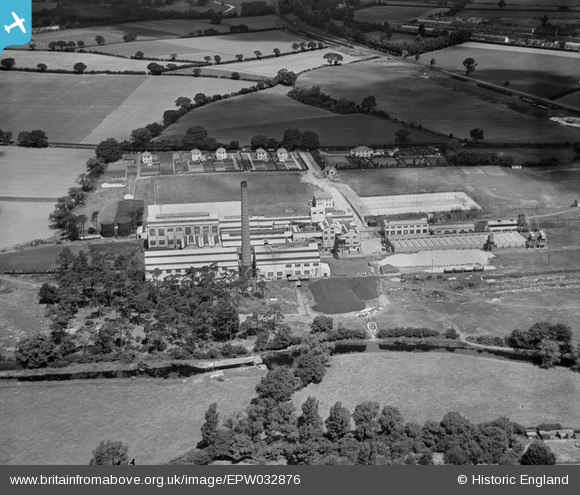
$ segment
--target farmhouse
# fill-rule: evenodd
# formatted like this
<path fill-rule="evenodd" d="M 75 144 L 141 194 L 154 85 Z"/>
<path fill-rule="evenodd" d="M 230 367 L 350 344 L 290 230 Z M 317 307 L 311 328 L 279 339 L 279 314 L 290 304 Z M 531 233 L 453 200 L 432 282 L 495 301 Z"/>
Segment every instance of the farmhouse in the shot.
<path fill-rule="evenodd" d="M 216 151 L 215 155 L 216 159 L 222 161 L 227 159 L 227 153 L 224 147 L 219 147 Z"/>
<path fill-rule="evenodd" d="M 256 160 L 263 161 L 268 161 L 268 155 L 267 151 L 262 148 L 258 148 L 257 150 L 256 148 L 255 154 L 254 156 Z"/>
<path fill-rule="evenodd" d="M 287 161 L 289 157 L 288 152 L 285 148 L 279 148 L 277 151 L 277 153 L 278 161 L 283 162 Z"/>
<path fill-rule="evenodd" d="M 191 151 L 191 160 L 194 161 L 205 161 L 205 154 L 204 154 L 198 149 L 196 148 Z"/>

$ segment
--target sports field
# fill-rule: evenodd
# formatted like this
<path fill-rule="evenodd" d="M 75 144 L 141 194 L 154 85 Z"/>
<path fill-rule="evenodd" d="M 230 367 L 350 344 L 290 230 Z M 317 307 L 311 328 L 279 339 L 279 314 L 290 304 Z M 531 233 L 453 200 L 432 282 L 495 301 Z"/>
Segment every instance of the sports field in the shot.
<path fill-rule="evenodd" d="M 3 447 L 0 451 L 0 464 L 88 464 L 94 448 L 103 440 L 119 440 L 128 445 L 130 458 L 136 458 L 136 465 L 163 464 L 192 448 L 201 440 L 200 428 L 204 420 L 204 413 L 212 402 L 217 402 L 220 423 L 231 414 L 248 406 L 251 397 L 255 396 L 255 387 L 265 372 L 254 368 L 225 371 L 225 381 L 212 380 L 208 374 L 178 379 L 145 379 L 76 380 L 68 382 L 21 383 L 0 383 L 0 439 Z"/>
<path fill-rule="evenodd" d="M 176 54 L 178 59 L 196 60 L 203 61 L 205 56 L 219 55 L 225 60 L 234 60 L 236 54 L 242 54 L 246 57 L 255 57 L 254 51 L 258 50 L 264 54 L 271 54 L 274 48 L 278 48 L 282 51 L 290 51 L 292 43 L 305 41 L 304 39 L 278 30 L 258 33 L 249 33 L 187 38 L 178 38 L 109 45 L 99 48 L 103 52 L 128 56 L 134 55 L 137 50 L 142 51 L 146 57 L 169 58 L 171 54 Z"/>
<path fill-rule="evenodd" d="M 208 129 L 210 135 L 226 143 L 234 139 L 245 145 L 249 145 L 252 137 L 261 134 L 281 140 L 286 129 L 296 127 L 303 131 L 311 130 L 318 134 L 322 145 L 329 146 L 348 146 L 394 143 L 395 134 L 402 126 L 398 123 L 361 114 L 341 115 L 297 102 L 281 93 L 285 88 L 268 90 L 220 101 L 192 111 L 164 131 L 162 138 L 180 137 L 184 135 L 186 129 L 195 125 L 200 125 Z M 431 142 L 440 143 L 446 139 L 418 129 L 413 129 L 411 138 L 417 142 L 427 143 Z"/>
<path fill-rule="evenodd" d="M 499 216 L 514 215 L 526 211 L 533 215 L 549 211 L 562 210 L 571 206 L 580 187 L 580 166 L 576 164 L 553 169 L 547 168 L 526 168 L 518 170 L 495 167 L 439 167 L 435 169 L 389 169 L 358 171 L 340 171 L 338 177 L 340 181 L 349 184 L 359 196 L 374 196 L 457 191 L 463 191 L 481 206 L 485 212 Z"/>
<path fill-rule="evenodd" d="M 390 116 L 409 123 L 413 122 L 426 128 L 447 135 L 452 134 L 457 137 L 469 138 L 469 131 L 475 127 L 484 130 L 486 140 L 505 142 L 562 142 L 568 140 L 573 143 L 577 138 L 577 131 L 564 128 L 556 124 L 512 111 L 489 101 L 479 99 L 430 81 L 429 71 L 417 69 L 414 65 L 385 57 L 380 59 L 335 67 L 323 68 L 303 74 L 298 78 L 298 84 L 310 86 L 320 85 L 321 89 L 335 98 L 346 98 L 354 101 L 358 101 L 370 94 L 375 96 L 379 108 L 387 112 Z"/>
<path fill-rule="evenodd" d="M 503 86 L 505 82 L 509 81 L 509 88 L 529 93 L 545 98 L 550 98 L 570 89 L 578 86 L 578 75 L 577 64 L 579 57 L 577 53 L 558 51 L 550 51 L 521 47 L 503 46 L 469 42 L 461 45 L 430 53 L 429 56 L 436 59 L 437 66 L 453 70 L 462 74 L 466 73 L 461 62 L 471 56 L 478 64 L 476 70 L 472 73 L 471 77 Z"/>
<path fill-rule="evenodd" d="M 37 69 L 37 65 L 41 63 L 46 65 L 48 69 L 55 70 L 64 70 L 73 71 L 74 65 L 78 62 L 82 62 L 87 66 L 86 71 L 96 70 L 126 71 L 124 70 L 148 72 L 147 65 L 152 62 L 144 60 L 134 60 L 117 57 L 87 53 L 34 51 L 12 50 L 4 50 L 1 54 L 0 59 L 10 58 L 14 58 L 15 62 L 17 68 L 28 68 Z"/>
<path fill-rule="evenodd" d="M 175 100 L 182 95 L 193 99 L 197 93 L 203 93 L 209 96 L 217 94 L 228 94 L 250 85 L 247 81 L 237 81 L 225 79 L 197 78 L 192 78 L 176 76 L 143 77 L 141 84 L 137 87 L 104 118 L 93 129 L 81 142 L 92 144 L 98 143 L 102 140 L 114 136 L 117 140 L 129 139 L 132 130 L 153 122 L 161 122 L 164 111 L 170 109 L 176 109 Z M 113 76 L 103 76 L 108 78 Z M 119 80 L 120 85 L 123 80 Z"/>
<path fill-rule="evenodd" d="M 534 426 L 542 422 L 557 422 L 569 426 L 577 426 L 580 422 L 580 374 L 561 368 L 545 370 L 531 364 L 445 353 L 382 352 L 333 356 L 331 367 L 320 384 L 312 384 L 294 394 L 292 401 L 298 408 L 311 394 L 320 401 L 320 413 L 323 418 L 327 417 L 330 408 L 338 401 L 352 412 L 355 406 L 365 400 L 370 400 L 399 408 L 406 421 L 423 423 L 429 420 L 440 421 L 447 412 L 456 411 L 474 422 L 484 422 L 503 416 L 527 426 Z"/>
<path fill-rule="evenodd" d="M 243 179 L 248 183 L 248 193 L 250 213 L 257 215 L 281 213 L 288 209 L 292 209 L 296 213 L 309 214 L 309 203 L 312 199 L 313 189 L 311 185 L 301 181 L 301 174 L 292 172 L 278 173 L 274 172 L 246 173 L 234 173 L 202 174 L 191 176 L 166 176 L 137 181 L 136 199 L 142 199 L 147 203 L 165 204 L 201 202 L 214 202 L 240 200 L 240 184 Z"/>
<path fill-rule="evenodd" d="M 83 76 L 60 74 L 41 74 L 18 72 L 4 72 L 0 81 L 0 92 L 5 96 L 0 114 L 0 128 L 12 131 L 14 139 L 23 130 L 43 129 L 51 142 L 79 142 L 99 125 L 111 112 L 115 111 L 136 88 L 146 80 L 146 76 Z M 160 118 L 159 112 L 153 112 L 145 122 L 141 121 L 140 126 Z M 126 129 L 129 131 L 137 126 Z"/>

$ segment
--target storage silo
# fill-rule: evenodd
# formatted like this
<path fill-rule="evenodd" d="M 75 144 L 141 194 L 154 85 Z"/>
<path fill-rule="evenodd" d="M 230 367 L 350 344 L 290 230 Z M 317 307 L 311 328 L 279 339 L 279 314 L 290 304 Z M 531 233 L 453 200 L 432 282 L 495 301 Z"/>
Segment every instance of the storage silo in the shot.
<path fill-rule="evenodd" d="M 122 216 L 117 219 L 118 228 L 117 231 L 117 235 L 122 237 L 130 235 L 132 231 L 132 222 L 131 218 L 126 216 Z"/>
<path fill-rule="evenodd" d="M 101 225 L 101 236 L 104 237 L 114 237 L 115 233 L 115 223 L 113 222 L 102 222 Z"/>

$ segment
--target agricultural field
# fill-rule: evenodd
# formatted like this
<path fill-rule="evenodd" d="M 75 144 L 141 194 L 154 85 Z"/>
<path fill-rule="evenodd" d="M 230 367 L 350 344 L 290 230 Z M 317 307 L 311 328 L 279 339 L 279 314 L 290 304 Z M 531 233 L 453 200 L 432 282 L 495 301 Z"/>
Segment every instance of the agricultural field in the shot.
<path fill-rule="evenodd" d="M 271 54 L 274 48 L 278 48 L 282 51 L 290 51 L 292 43 L 305 41 L 303 39 L 279 30 L 267 31 L 268 32 L 235 34 L 201 37 L 164 39 L 102 46 L 98 51 L 126 56 L 132 56 L 138 50 L 143 52 L 146 57 L 151 57 L 169 59 L 171 54 L 176 54 L 178 59 L 203 61 L 205 56 L 221 56 L 223 60 L 234 60 L 236 54 L 242 54 L 246 57 L 255 57 L 254 51 L 258 50 L 264 54 Z"/>
<path fill-rule="evenodd" d="M 11 95 L 3 101 L 3 110 L 0 114 L 0 128 L 12 131 L 14 139 L 22 130 L 44 129 L 50 142 L 67 142 L 78 143 L 90 133 L 111 113 L 115 111 L 135 89 L 147 80 L 147 76 L 118 76 L 108 75 L 96 76 L 86 75 L 82 76 L 62 74 L 35 74 L 20 72 L 4 72 L 0 81 L 0 90 L 3 95 Z M 138 124 L 142 125 L 161 118 L 160 112 L 152 112 L 147 120 Z M 139 125 L 126 129 L 129 131 Z"/>
<path fill-rule="evenodd" d="M 313 50 L 289 55 L 259 60 L 254 60 L 223 65 L 215 65 L 210 69 L 216 73 L 226 73 L 237 72 L 241 74 L 253 76 L 274 77 L 280 69 L 286 69 L 295 73 L 299 73 L 328 65 L 327 61 L 323 58 L 325 54 L 332 50 Z M 342 64 L 347 64 L 359 59 L 346 54 L 342 54 L 343 58 Z M 181 72 L 191 74 L 193 69 L 180 69 L 175 72 Z M 203 67 L 202 73 L 207 70 Z M 286 51 L 291 51 L 288 46 Z"/>
<path fill-rule="evenodd" d="M 175 100 L 182 95 L 192 98 L 198 93 L 203 93 L 209 96 L 217 94 L 228 94 L 249 86 L 249 82 L 224 79 L 198 78 L 193 78 L 178 76 L 143 77 L 142 83 L 138 86 L 103 119 L 80 142 L 91 144 L 98 143 L 102 140 L 114 136 L 117 140 L 129 139 L 132 130 L 153 122 L 161 122 L 164 111 L 168 109 L 176 109 Z M 114 76 L 102 76 L 106 78 L 116 77 Z"/>
<path fill-rule="evenodd" d="M 548 121 L 521 114 L 487 100 L 469 96 L 459 90 L 459 82 L 453 83 L 457 90 L 441 85 L 452 83 L 446 79 L 437 84 L 428 72 L 408 63 L 386 58 L 335 67 L 327 67 L 300 75 L 296 84 L 310 86 L 319 85 L 323 91 L 334 97 L 357 101 L 370 94 L 376 97 L 378 107 L 403 122 L 412 123 L 442 134 L 469 139 L 469 131 L 475 127 L 484 130 L 486 140 L 505 142 L 551 142 L 576 141 L 578 132 Z M 412 136 L 411 141 L 418 141 L 418 137 Z"/>
<path fill-rule="evenodd" d="M 580 422 L 580 374 L 561 368 L 544 370 L 530 364 L 479 357 L 441 353 L 368 352 L 363 354 L 338 355 L 333 357 L 331 366 L 321 384 L 312 384 L 294 394 L 292 401 L 299 408 L 310 394 L 319 400 L 321 417 L 326 418 L 330 408 L 338 401 L 352 412 L 355 406 L 365 400 L 371 400 L 399 408 L 406 421 L 423 423 L 429 420 L 440 421 L 447 412 L 456 411 L 476 423 L 487 421 L 503 416 L 527 426 L 534 426 L 542 422 L 557 422 L 567 426 L 577 426 Z"/>
<path fill-rule="evenodd" d="M 12 57 L 15 61 L 15 68 L 28 68 L 37 69 L 37 65 L 41 63 L 46 65 L 49 70 L 64 70 L 73 71 L 74 65 L 78 62 L 82 62 L 87 66 L 86 71 L 99 71 L 103 70 L 118 71 L 148 71 L 147 65 L 152 62 L 144 60 L 135 60 L 98 54 L 66 52 L 9 50 L 3 50 L 0 60 Z"/>
<path fill-rule="evenodd" d="M 205 127 L 211 136 L 226 143 L 233 139 L 245 145 L 249 145 L 252 137 L 260 133 L 281 140 L 286 129 L 296 127 L 303 131 L 311 130 L 318 133 L 322 146 L 356 146 L 360 144 L 370 145 L 374 143 L 394 143 L 395 133 L 403 126 L 394 122 L 361 114 L 341 115 L 297 102 L 281 93 L 285 88 L 267 90 L 223 100 L 201 108 L 194 109 L 164 131 L 161 138 L 174 138 L 183 136 L 187 128 L 197 125 Z M 412 138 L 418 141 L 440 143 L 446 139 L 415 128 Z"/>
<path fill-rule="evenodd" d="M 240 181 L 245 180 L 248 184 L 248 192 L 250 213 L 256 215 L 272 214 L 274 212 L 282 213 L 287 209 L 292 209 L 295 213 L 308 214 L 310 207 L 308 203 L 312 200 L 313 190 L 312 186 L 302 181 L 300 173 L 287 172 L 283 173 L 276 172 L 246 173 L 237 173 L 233 172 L 225 174 L 201 174 L 193 176 L 167 176 L 138 181 L 135 199 L 142 199 L 149 204 L 154 202 L 158 204 L 173 203 L 239 201 L 240 195 Z M 271 188 L 274 180 L 277 188 Z"/>
<path fill-rule="evenodd" d="M 569 52 L 557 51 L 549 51 L 538 49 L 495 45 L 469 42 L 443 50 L 430 53 L 429 56 L 435 58 L 437 66 L 452 70 L 464 74 L 462 61 L 471 56 L 478 64 L 476 70 L 470 77 L 503 86 L 505 81 L 509 81 L 509 88 L 549 99 L 579 85 L 575 60 L 578 61 L 578 54 Z"/>
<path fill-rule="evenodd" d="M 49 228 L 49 221 L 48 216 L 54 209 L 54 203 L 50 202 L 38 202 L 4 201 L 0 201 L 0 232 L 2 232 L 0 239 L 0 250 L 9 248 L 15 245 L 20 244 L 37 239 L 46 239 L 53 236 L 56 232 Z"/>
<path fill-rule="evenodd" d="M 481 206 L 486 214 L 492 216 L 499 215 L 503 217 L 520 213 L 539 214 L 562 210 L 570 207 L 577 195 L 580 185 L 580 164 L 575 163 L 557 168 L 533 168 L 513 169 L 494 167 L 439 167 L 435 169 L 388 169 L 357 171 L 349 171 L 341 170 L 337 175 L 338 180 L 352 187 L 357 194 L 363 197 L 372 196 L 459 191 L 463 191 Z"/>
<path fill-rule="evenodd" d="M 204 420 L 204 413 L 212 402 L 217 402 L 221 422 L 236 411 L 248 406 L 256 385 L 265 372 L 254 367 L 224 371 L 224 381 L 210 379 L 209 373 L 180 379 L 128 379 L 76 380 L 68 382 L 21 383 L 0 383 L 0 439 L 3 447 L 0 453 L 0 464 L 54 464 L 88 464 L 93 450 L 101 441 L 109 439 L 119 440 L 128 445 L 130 458 L 135 458 L 138 465 L 163 464 L 191 449 L 201 440 L 200 428 Z"/>
<path fill-rule="evenodd" d="M 572 106 L 579 108 L 580 108 L 580 90 L 573 93 L 563 97 L 556 100 L 559 103 Z"/>
<path fill-rule="evenodd" d="M 377 6 L 371 7 L 355 11 L 354 17 L 356 21 L 375 23 L 382 23 L 387 22 L 392 26 L 403 24 L 410 20 L 422 18 L 428 12 L 435 9 L 430 9 L 428 5 L 420 6 L 415 5 Z M 445 12 L 448 9 L 437 9 Z"/>

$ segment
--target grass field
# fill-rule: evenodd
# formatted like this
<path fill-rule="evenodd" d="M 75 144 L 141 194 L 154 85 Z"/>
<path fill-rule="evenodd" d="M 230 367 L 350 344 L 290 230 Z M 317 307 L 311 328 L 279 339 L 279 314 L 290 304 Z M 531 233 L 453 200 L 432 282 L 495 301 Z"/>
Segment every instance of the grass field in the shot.
<path fill-rule="evenodd" d="M 146 76 L 84 76 L 56 74 L 38 74 L 18 72 L 4 72 L 0 81 L 0 92 L 11 97 L 3 99 L 3 110 L 0 114 L 0 128 L 12 131 L 14 139 L 23 130 L 43 129 L 51 142 L 80 142 L 112 112 L 116 110 L 134 90 L 146 80 Z M 138 126 L 128 127 L 127 131 L 160 118 L 159 112 L 149 114 L 147 121 L 140 121 Z M 143 112 L 148 107 L 143 106 Z"/>
<path fill-rule="evenodd" d="M 97 70 L 123 71 L 127 70 L 136 71 L 147 71 L 147 65 L 151 62 L 144 60 L 132 60 L 116 57 L 87 53 L 61 52 L 52 52 L 13 50 L 5 50 L 0 57 L 0 59 L 10 58 L 14 58 L 17 68 L 31 68 L 36 69 L 38 64 L 42 63 L 47 65 L 48 69 L 55 70 L 59 69 L 72 71 L 74 66 L 78 62 L 83 62 L 87 67 L 86 71 Z"/>
<path fill-rule="evenodd" d="M 265 214 L 282 213 L 287 209 L 291 209 L 298 213 L 309 214 L 308 202 L 312 200 L 313 189 L 311 185 L 301 181 L 301 174 L 289 172 L 283 173 L 272 173 L 266 172 L 247 174 L 247 173 L 207 174 L 183 177 L 173 177 L 169 176 L 137 181 L 136 199 L 142 199 L 147 203 L 153 203 L 155 199 L 158 204 L 233 201 L 240 200 L 240 181 L 245 180 L 248 184 L 249 209 L 251 214 Z M 271 187 L 274 182 L 276 187 Z"/>
<path fill-rule="evenodd" d="M 396 25 L 403 24 L 409 20 L 421 18 L 430 9 L 429 5 L 419 6 L 407 6 L 398 5 L 394 6 L 375 6 L 356 11 L 354 17 L 356 21 L 379 23 L 387 22 L 391 25 Z"/>
<path fill-rule="evenodd" d="M 129 139 L 132 130 L 152 122 L 161 122 L 164 111 L 168 109 L 176 109 L 175 100 L 181 96 L 187 96 L 193 99 L 197 93 L 203 93 L 209 96 L 216 94 L 228 94 L 250 85 L 248 82 L 223 79 L 175 77 L 167 76 L 157 77 L 152 76 L 143 79 L 141 84 L 122 102 L 99 123 L 81 142 L 90 144 L 97 143 L 106 138 L 113 137 L 119 140 Z"/>
<path fill-rule="evenodd" d="M 500 168 L 501 175 L 486 174 L 491 171 L 486 167 L 449 167 L 433 169 L 411 169 L 367 170 L 363 173 L 356 171 L 340 171 L 338 177 L 340 181 L 350 185 L 360 196 L 374 196 L 429 192 L 463 191 L 480 205 L 487 214 L 505 216 L 525 212 L 532 214 L 564 209 L 571 206 L 580 186 L 580 164 L 564 166 L 560 169 L 532 168 L 516 170 Z"/>
<path fill-rule="evenodd" d="M 41 279 L 35 280 L 29 278 L 13 277 L 0 275 L 0 305 L 2 309 L 2 317 L 0 321 L 0 350 L 13 349 L 20 339 L 41 332 L 48 331 L 50 322 L 44 315 L 46 306 L 38 303 L 38 294 L 42 283 Z"/>
<path fill-rule="evenodd" d="M 476 423 L 488 421 L 504 415 L 527 426 L 533 426 L 543 422 L 559 422 L 563 425 L 576 426 L 580 423 L 580 374 L 563 369 L 543 370 L 532 365 L 501 360 L 440 353 L 408 353 L 379 352 L 359 354 L 333 356 L 332 364 L 322 382 L 316 386 L 312 384 L 294 394 L 293 403 L 299 407 L 311 394 L 320 401 L 320 413 L 323 418 L 327 418 L 330 407 L 338 400 L 352 412 L 357 404 L 366 400 L 376 401 L 381 404 L 398 407 L 406 421 L 424 422 L 428 420 L 440 421 L 447 412 L 456 411 Z"/>
<path fill-rule="evenodd" d="M 281 93 L 285 88 L 268 90 L 224 100 L 192 111 L 164 131 L 162 138 L 183 136 L 187 128 L 200 124 L 207 129 L 210 135 L 223 142 L 228 142 L 233 139 L 239 140 L 242 144 L 249 145 L 252 137 L 259 134 L 281 139 L 286 129 L 296 127 L 303 131 L 310 130 L 318 133 L 321 144 L 327 146 L 356 146 L 360 144 L 371 145 L 375 143 L 394 143 L 395 132 L 403 126 L 394 122 L 361 114 L 341 115 L 297 102 Z M 422 142 L 441 142 L 445 139 L 415 128 L 412 139 Z"/>
<path fill-rule="evenodd" d="M 99 51 L 127 56 L 134 55 L 137 50 L 141 51 L 148 57 L 169 58 L 171 54 L 176 54 L 178 59 L 198 60 L 203 61 L 205 56 L 220 55 L 224 60 L 234 60 L 236 54 L 242 54 L 246 57 L 255 57 L 254 51 L 258 50 L 265 54 L 271 54 L 276 47 L 284 51 L 290 50 L 292 43 L 305 41 L 303 39 L 278 30 L 258 33 L 249 33 L 188 38 L 179 38 L 118 44 L 103 46 Z"/>
<path fill-rule="evenodd" d="M 300 52 L 295 54 L 259 60 L 255 60 L 224 65 L 214 65 L 211 70 L 230 73 L 235 71 L 241 74 L 256 75 L 258 76 L 271 77 L 275 76 L 280 69 L 285 69 L 298 73 L 328 65 L 323 56 L 331 50 L 317 50 L 313 51 Z M 343 54 L 344 59 L 342 63 L 346 64 L 358 59 L 347 54 Z M 181 69 L 175 72 L 192 73 L 192 69 Z"/>
<path fill-rule="evenodd" d="M 0 464 L 88 464 L 94 448 L 103 440 L 120 440 L 129 446 L 129 455 L 139 465 L 167 463 L 171 459 L 194 447 L 201 438 L 200 427 L 204 420 L 204 414 L 211 402 L 217 402 L 221 421 L 234 412 L 248 406 L 256 385 L 264 372 L 252 367 L 244 370 L 226 370 L 224 382 L 210 379 L 208 374 L 195 376 L 185 379 L 151 379 L 81 380 L 68 382 L 24 383 L 0 383 L 0 435 L 3 448 L 0 453 Z"/>
<path fill-rule="evenodd" d="M 303 74 L 298 78 L 298 84 L 310 86 L 319 84 L 322 90 L 335 98 L 344 98 L 357 101 L 370 94 L 375 96 L 379 108 L 388 112 L 390 116 L 409 123 L 413 122 L 426 128 L 446 135 L 451 134 L 457 137 L 469 138 L 469 131 L 474 128 L 484 129 L 486 140 L 508 142 L 551 142 L 576 141 L 578 131 L 564 128 L 551 122 L 520 114 L 489 101 L 479 99 L 433 82 L 427 72 L 417 69 L 414 65 L 386 58 L 376 60 L 320 69 Z M 417 137 L 411 137 L 412 141 L 418 141 Z"/>
<path fill-rule="evenodd" d="M 46 239 L 53 236 L 56 232 L 49 228 L 48 214 L 54 210 L 54 204 L 50 202 L 31 202 L 9 201 L 0 201 L 0 232 L 2 232 L 0 239 L 0 249 L 8 248 L 14 245 L 19 244 L 36 239 Z"/>
<path fill-rule="evenodd" d="M 428 54 L 436 59 L 437 65 L 464 74 L 464 69 L 462 63 L 466 58 L 471 57 L 479 63 L 472 77 L 503 86 L 505 81 L 509 81 L 511 89 L 522 91 L 545 98 L 549 98 L 577 86 L 578 82 L 578 76 L 574 61 L 578 59 L 578 54 L 559 51 L 549 51 L 520 47 L 502 46 L 478 43 L 467 43 Z"/>
<path fill-rule="evenodd" d="M 95 155 L 93 151 L 87 150 L 54 148 L 40 149 L 13 147 L 1 147 L 0 152 L 0 174 L 2 178 L 0 185 L 0 197 L 33 198 L 54 198 L 64 195 L 70 187 L 74 186 L 76 177 L 86 169 L 86 161 Z"/>

